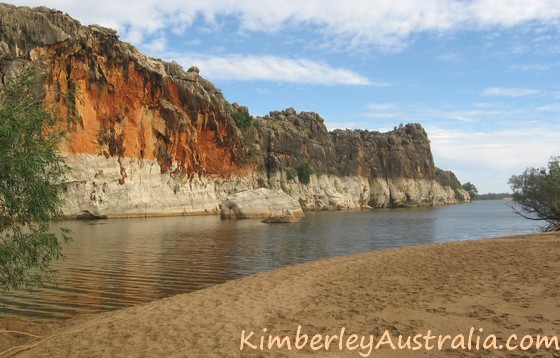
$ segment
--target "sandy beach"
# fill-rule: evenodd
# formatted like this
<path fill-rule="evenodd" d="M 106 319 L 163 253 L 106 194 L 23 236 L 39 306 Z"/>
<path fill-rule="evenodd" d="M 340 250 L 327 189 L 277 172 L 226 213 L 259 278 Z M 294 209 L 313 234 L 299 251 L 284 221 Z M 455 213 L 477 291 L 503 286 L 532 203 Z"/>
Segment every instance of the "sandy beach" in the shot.
<path fill-rule="evenodd" d="M 322 357 L 485 356 L 522 357 L 527 356 L 560 357 L 560 352 L 555 346 L 535 348 L 536 343 L 544 336 L 560 336 L 560 233 L 543 234 L 392 249 L 331 259 L 288 267 L 229 282 L 218 286 L 108 313 L 75 318 L 68 321 L 38 324 L 11 317 L 0 319 L 0 357 L 158 357 L 295 357 L 311 355 Z"/>

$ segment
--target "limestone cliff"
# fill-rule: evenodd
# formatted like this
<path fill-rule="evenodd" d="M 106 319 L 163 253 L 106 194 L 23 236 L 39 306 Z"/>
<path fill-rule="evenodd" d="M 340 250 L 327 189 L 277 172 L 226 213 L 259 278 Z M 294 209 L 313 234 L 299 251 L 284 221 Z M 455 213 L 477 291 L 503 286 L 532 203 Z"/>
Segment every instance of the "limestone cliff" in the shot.
<path fill-rule="evenodd" d="M 363 130 L 338 130 L 328 133 L 321 117 L 317 113 L 302 112 L 298 114 L 292 107 L 281 112 L 275 111 L 264 117 L 256 119 L 255 130 L 246 132 L 249 137 L 262 151 L 269 183 L 285 188 L 293 195 L 299 196 L 304 207 L 309 210 L 374 207 L 427 206 L 454 203 L 470 199 L 454 175 L 436 175 L 441 171 L 435 167 L 427 134 L 419 124 L 407 124 L 387 133 L 374 132 Z M 299 179 L 302 169 L 313 172 L 307 185 L 302 185 Z"/>
<path fill-rule="evenodd" d="M 221 200 L 234 192 L 261 187 L 282 188 L 308 209 L 338 209 L 345 208 L 432 205 L 456 202 L 455 190 L 447 183 L 438 182 L 426 134 L 419 125 L 409 125 L 386 134 L 363 131 L 327 131 L 320 116 L 314 113 L 298 113 L 290 109 L 251 121 L 240 130 L 232 117 L 248 110 L 227 102 L 219 90 L 201 76 L 196 66 L 184 72 L 179 65 L 147 57 L 128 44 L 120 41 L 115 31 L 95 25 L 84 26 L 64 13 L 42 7 L 33 9 L 0 4 L 0 79 L 2 83 L 14 76 L 27 64 L 32 63 L 39 69 L 39 80 L 45 102 L 59 113 L 70 140 L 61 147 L 72 170 L 68 177 L 68 198 L 63 212 L 71 217 L 86 210 L 97 215 L 124 216 L 218 213 Z"/>

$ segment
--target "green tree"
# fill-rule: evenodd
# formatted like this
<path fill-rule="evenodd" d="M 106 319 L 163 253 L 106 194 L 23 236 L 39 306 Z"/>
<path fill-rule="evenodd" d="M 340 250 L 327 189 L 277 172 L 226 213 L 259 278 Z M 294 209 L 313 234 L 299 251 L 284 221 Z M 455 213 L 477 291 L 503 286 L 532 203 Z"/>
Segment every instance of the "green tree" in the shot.
<path fill-rule="evenodd" d="M 528 168 L 520 175 L 514 175 L 509 179 L 509 183 L 513 191 L 513 200 L 522 206 L 520 209 L 514 209 L 517 213 L 525 218 L 533 220 L 541 220 L 547 222 L 543 229 L 545 231 L 556 231 L 560 230 L 560 157 L 551 157 L 548 163 L 548 168 Z"/>
<path fill-rule="evenodd" d="M 303 162 L 296 168 L 299 181 L 304 184 L 309 184 L 311 175 L 315 173 L 314 169 L 310 163 L 308 162 L 310 161 L 307 161 Z"/>
<path fill-rule="evenodd" d="M 466 183 L 462 185 L 462 187 L 464 190 L 468 192 L 471 200 L 475 200 L 474 199 L 478 194 L 478 190 L 475 185 L 469 182 Z"/>
<path fill-rule="evenodd" d="M 234 120 L 235 123 L 238 128 L 242 129 L 246 129 L 252 126 L 254 118 L 247 112 L 239 110 L 241 111 L 232 112 L 231 116 Z"/>
<path fill-rule="evenodd" d="M 292 167 L 288 167 L 284 170 L 286 170 L 286 177 L 288 181 L 293 180 L 297 175 L 298 177 L 298 173 L 296 169 Z"/>
<path fill-rule="evenodd" d="M 53 273 L 51 261 L 62 257 L 62 244 L 70 240 L 69 231 L 65 229 L 51 230 L 50 224 L 57 219 L 64 189 L 62 179 L 66 168 L 63 158 L 57 150 L 60 142 L 64 137 L 64 133 L 56 128 L 57 117 L 43 106 L 33 93 L 35 73 L 34 69 L 30 68 L 23 71 L 18 78 L 0 87 L 0 291 L 40 285 L 42 280 L 50 278 Z"/>

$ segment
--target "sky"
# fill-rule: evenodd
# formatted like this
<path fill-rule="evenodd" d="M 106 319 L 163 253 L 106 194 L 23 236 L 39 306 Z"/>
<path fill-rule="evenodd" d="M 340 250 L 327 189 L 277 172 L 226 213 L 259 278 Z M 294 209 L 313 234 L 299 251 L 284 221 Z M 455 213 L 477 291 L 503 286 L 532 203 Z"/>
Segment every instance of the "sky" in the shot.
<path fill-rule="evenodd" d="M 122 40 L 130 43 L 149 56 L 177 62 L 186 69 L 194 65 L 200 68 L 200 74 L 222 90 L 226 100 L 248 106 L 251 114 L 257 116 L 292 107 L 298 111 L 314 111 L 322 116 L 328 129 L 365 129 L 386 132 L 401 124 L 420 123 L 428 133 L 436 167 L 454 171 L 460 181 L 473 183 L 480 193 L 511 192 L 507 179 L 523 172 L 526 167 L 545 167 L 550 157 L 560 155 L 560 0 L 221 0 L 182 0 L 112 1 L 54 0 L 45 1 L 23 0 L 12 2 L 16 5 L 36 6 L 43 5 L 64 11 L 85 25 L 97 24 L 116 29 Z"/>

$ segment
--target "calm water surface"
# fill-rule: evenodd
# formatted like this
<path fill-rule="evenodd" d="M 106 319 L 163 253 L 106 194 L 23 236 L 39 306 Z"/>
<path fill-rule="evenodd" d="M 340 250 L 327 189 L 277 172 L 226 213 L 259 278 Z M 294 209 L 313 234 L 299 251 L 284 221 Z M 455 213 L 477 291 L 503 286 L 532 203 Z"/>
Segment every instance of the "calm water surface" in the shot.
<path fill-rule="evenodd" d="M 534 223 L 514 214 L 508 201 L 478 201 L 474 203 L 433 208 L 307 213 L 305 218 L 294 224 L 265 224 L 257 220 L 228 221 L 213 217 L 183 217 L 111 220 L 91 222 L 68 222 L 64 224 L 73 231 L 74 241 L 64 248 L 66 260 L 56 264 L 58 270 L 57 285 L 49 284 L 40 289 L 3 294 L 6 305 L 3 311 L 36 319 L 67 318 L 81 314 L 112 310 L 180 293 L 190 292 L 254 273 L 303 262 L 393 247 L 531 233 L 539 230 Z"/>

